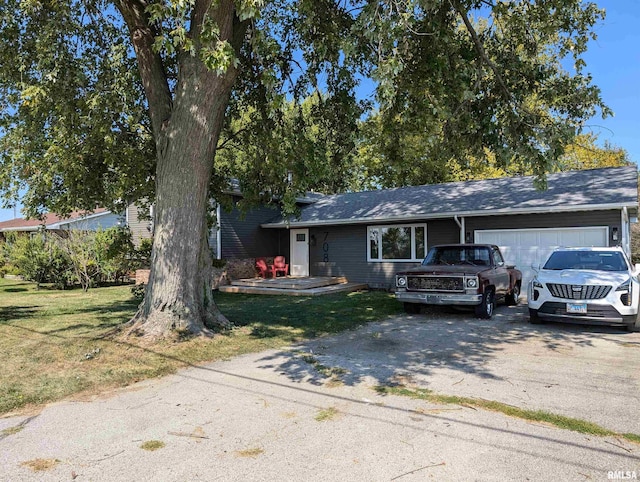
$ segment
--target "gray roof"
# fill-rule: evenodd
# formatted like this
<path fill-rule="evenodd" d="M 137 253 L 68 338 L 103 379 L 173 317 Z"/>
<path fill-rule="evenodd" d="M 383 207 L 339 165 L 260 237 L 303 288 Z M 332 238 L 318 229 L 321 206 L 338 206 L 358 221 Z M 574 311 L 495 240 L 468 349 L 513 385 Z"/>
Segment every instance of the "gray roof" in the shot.
<path fill-rule="evenodd" d="M 300 218 L 290 220 L 289 227 L 301 227 L 334 224 L 348 224 L 402 221 L 451 217 L 456 216 L 477 216 L 612 209 L 626 207 L 636 216 L 638 201 L 638 171 L 636 165 L 627 167 L 608 168 L 566 172 L 548 175 L 548 190 L 540 191 L 535 188 L 531 176 L 460 182 L 349 193 L 327 196 L 302 209 Z M 288 224 L 281 218 L 261 226 L 266 227 L 282 227 Z"/>

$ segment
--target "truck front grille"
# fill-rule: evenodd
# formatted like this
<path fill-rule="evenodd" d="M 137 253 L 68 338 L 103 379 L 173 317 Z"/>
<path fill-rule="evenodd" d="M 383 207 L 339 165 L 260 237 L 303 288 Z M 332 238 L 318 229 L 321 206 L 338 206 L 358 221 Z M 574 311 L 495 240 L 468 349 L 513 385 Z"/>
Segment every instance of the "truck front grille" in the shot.
<path fill-rule="evenodd" d="M 547 283 L 547 287 L 549 290 L 553 297 L 565 299 L 586 300 L 592 300 L 605 298 L 611 290 L 611 286 L 603 285 L 575 285 L 565 284 Z"/>
<path fill-rule="evenodd" d="M 440 291 L 459 292 L 464 291 L 463 277 L 427 276 L 409 276 L 407 282 L 407 286 L 409 290 L 424 291 Z"/>

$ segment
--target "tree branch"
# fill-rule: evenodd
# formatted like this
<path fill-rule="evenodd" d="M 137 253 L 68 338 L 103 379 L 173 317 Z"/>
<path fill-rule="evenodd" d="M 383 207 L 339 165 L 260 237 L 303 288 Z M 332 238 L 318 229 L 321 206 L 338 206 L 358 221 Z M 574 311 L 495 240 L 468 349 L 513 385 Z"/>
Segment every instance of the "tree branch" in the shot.
<path fill-rule="evenodd" d="M 155 39 L 155 29 L 150 21 L 149 15 L 146 11 L 147 4 L 145 0 L 114 0 L 114 4 L 121 14 L 129 30 L 137 59 L 140 73 L 146 96 L 148 102 L 153 131 L 157 142 L 161 139 L 164 123 L 169 119 L 172 109 L 172 99 L 167 76 L 161 56 L 152 49 Z"/>
<path fill-rule="evenodd" d="M 480 40 L 473 26 L 469 20 L 466 11 L 463 9 L 458 0 L 448 0 L 451 5 L 458 13 L 461 17 L 478 53 L 482 59 L 491 69 L 496 77 L 501 88 L 508 99 L 512 101 L 513 97 L 512 94 L 506 85 L 503 79 L 500 71 L 493 61 L 488 57 Z"/>

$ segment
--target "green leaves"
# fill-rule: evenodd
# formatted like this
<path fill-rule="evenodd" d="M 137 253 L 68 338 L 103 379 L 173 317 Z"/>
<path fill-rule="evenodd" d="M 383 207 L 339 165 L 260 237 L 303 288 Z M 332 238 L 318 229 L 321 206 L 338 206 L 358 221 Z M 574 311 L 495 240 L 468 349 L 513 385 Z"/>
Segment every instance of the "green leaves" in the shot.
<path fill-rule="evenodd" d="M 239 74 L 226 113 L 226 127 L 212 180 L 212 192 L 220 195 L 229 177 L 241 179 L 244 189 L 257 199 L 271 194 L 289 200 L 311 188 L 329 192 L 372 186 L 438 181 L 480 172 L 536 173 L 542 182 L 545 172 L 558 168 L 565 147 L 593 114 L 611 115 L 581 58 L 604 14 L 595 4 L 579 0 L 506 0 L 490 5 L 483 1 L 419 0 L 368 2 L 360 0 L 237 0 L 231 5 L 222 0 L 158 0 L 143 4 L 121 0 L 138 14 L 140 26 L 147 29 L 163 66 L 155 75 L 163 75 L 172 96 L 178 91 L 179 72 L 193 74 L 210 71 L 222 76 L 233 67 Z M 104 204 L 116 207 L 126 200 L 154 196 L 156 138 L 152 137 L 147 104 L 131 42 L 131 35 L 111 5 L 101 1 L 0 0 L 0 190 L 9 201 L 23 189 L 30 214 L 51 210 L 62 212 Z M 357 99 L 358 83 L 374 79 L 375 99 Z M 357 162 L 358 155 L 368 160 L 365 168 Z M 362 137 L 358 138 L 361 120 L 365 121 Z"/>

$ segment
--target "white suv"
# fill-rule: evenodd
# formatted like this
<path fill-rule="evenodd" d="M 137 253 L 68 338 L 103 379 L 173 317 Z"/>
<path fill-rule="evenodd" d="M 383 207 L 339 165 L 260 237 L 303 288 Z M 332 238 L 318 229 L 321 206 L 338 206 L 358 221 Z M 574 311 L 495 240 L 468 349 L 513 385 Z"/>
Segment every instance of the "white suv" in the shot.
<path fill-rule="evenodd" d="M 559 248 L 554 251 L 529 285 L 528 302 L 531 323 L 539 323 L 543 320 L 584 323 L 589 324 L 606 324 L 625 325 L 629 331 L 640 331 L 640 322 L 638 318 L 640 291 L 637 268 L 633 268 L 623 250 L 617 246 L 609 248 Z"/>

